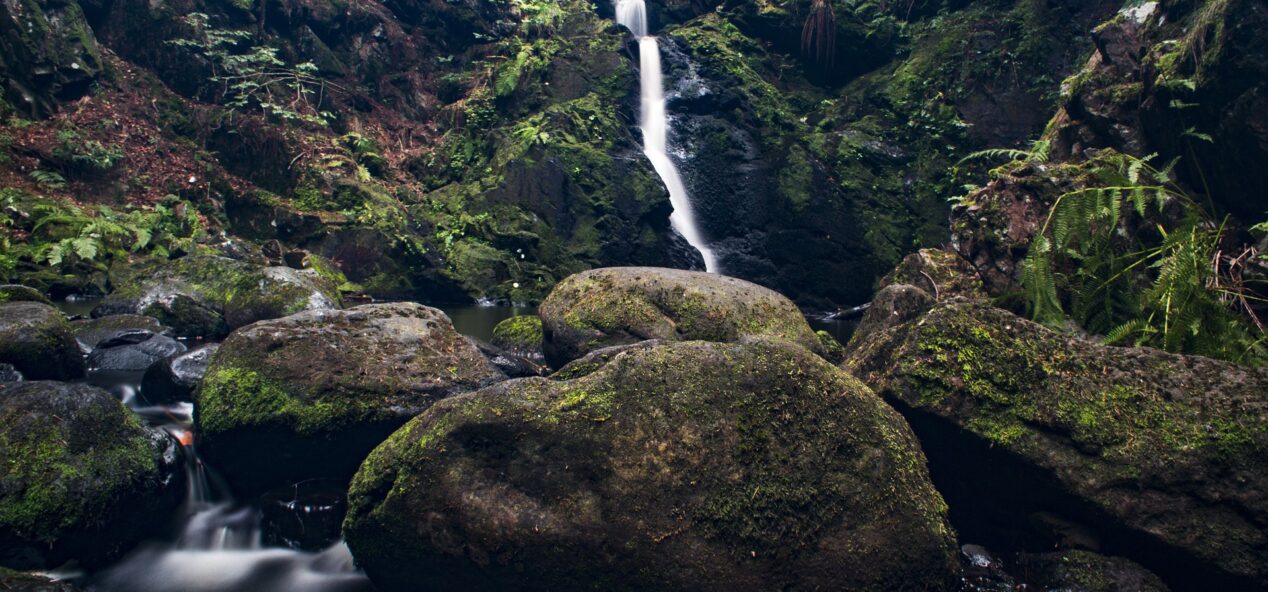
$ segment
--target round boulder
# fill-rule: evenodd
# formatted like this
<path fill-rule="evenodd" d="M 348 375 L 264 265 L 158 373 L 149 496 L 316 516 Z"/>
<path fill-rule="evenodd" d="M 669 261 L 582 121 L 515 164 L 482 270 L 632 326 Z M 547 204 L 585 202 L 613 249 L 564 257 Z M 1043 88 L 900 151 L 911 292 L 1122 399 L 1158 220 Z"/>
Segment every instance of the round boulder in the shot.
<path fill-rule="evenodd" d="M 314 271 L 293 269 L 289 267 L 266 267 L 250 274 L 241 280 L 235 291 L 225 304 L 224 319 L 231 328 L 242 327 L 260 320 L 279 318 L 307 310 L 335 309 L 340 307 L 340 299 L 336 286 L 330 284 Z"/>
<path fill-rule="evenodd" d="M 176 445 L 164 432 L 146 428 L 117 400 L 103 390 L 85 385 L 38 381 L 7 384 L 0 388 L 0 543 L 0 565 L 18 569 L 52 568 L 72 559 L 90 567 L 120 555 L 144 536 L 167 525 L 164 518 L 177 507 L 183 497 Z"/>
<path fill-rule="evenodd" d="M 733 342 L 745 337 L 763 336 L 784 339 L 818 352 L 821 344 L 796 305 L 776 292 L 742 280 L 708 273 L 645 267 L 596 269 L 570 276 L 558 284 L 540 307 L 544 350 L 548 363 L 557 368 L 596 349 L 651 339 Z"/>
<path fill-rule="evenodd" d="M 71 331 L 70 325 L 59 311 L 51 306 L 35 302 L 20 301 L 0 303 L 0 362 L 11 364 L 29 380 L 53 379 L 70 379 L 85 376 L 85 364 L 78 344 Z"/>
<path fill-rule="evenodd" d="M 507 350 L 526 353 L 540 353 L 542 346 L 542 322 L 539 317 L 532 315 L 520 315 L 502 321 L 495 326 L 491 343 L 495 346 Z"/>
<path fill-rule="evenodd" d="M 735 343 L 682 342 L 631 347 L 612 356 L 604 365 L 569 381 L 527 377 L 441 401 L 391 436 L 367 458 L 351 484 L 344 535 L 355 557 L 380 590 L 704 590 L 940 590 L 955 577 L 956 550 L 944 503 L 929 481 L 924 456 L 904 420 L 858 381 L 801 347 L 775 339 Z"/>
<path fill-rule="evenodd" d="M 505 378 L 471 343 L 457 333 L 442 311 L 412 303 L 371 304 L 344 310 L 310 311 L 275 320 L 261 321 L 233 332 L 214 355 L 195 399 L 204 455 L 239 492 L 252 493 L 310 478 L 349 479 L 365 455 L 391 432 L 441 397 L 482 387 Z"/>

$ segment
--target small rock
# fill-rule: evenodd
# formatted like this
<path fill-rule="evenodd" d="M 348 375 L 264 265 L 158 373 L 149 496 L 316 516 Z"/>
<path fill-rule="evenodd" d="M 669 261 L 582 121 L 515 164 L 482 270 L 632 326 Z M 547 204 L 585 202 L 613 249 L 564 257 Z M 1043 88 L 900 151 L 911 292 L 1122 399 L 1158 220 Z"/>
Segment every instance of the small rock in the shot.
<path fill-rule="evenodd" d="M 143 376 L 141 383 L 141 393 L 145 400 L 154 405 L 192 400 L 193 390 L 201 382 L 213 355 L 220 348 L 219 344 L 210 344 L 191 351 L 166 358 L 150 366 Z"/>
<path fill-rule="evenodd" d="M 87 358 L 88 366 L 95 370 L 137 372 L 144 371 L 163 359 L 187 351 L 186 346 L 170 337 L 155 335 L 147 331 L 125 331 L 116 336 L 103 341 Z"/>

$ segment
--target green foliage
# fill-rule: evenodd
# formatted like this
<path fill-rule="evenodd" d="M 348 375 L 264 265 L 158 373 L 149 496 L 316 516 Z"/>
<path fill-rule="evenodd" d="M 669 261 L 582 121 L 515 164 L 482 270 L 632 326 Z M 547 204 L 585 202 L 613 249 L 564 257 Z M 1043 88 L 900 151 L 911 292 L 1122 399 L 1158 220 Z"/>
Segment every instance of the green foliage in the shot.
<path fill-rule="evenodd" d="M 105 145 L 95 140 L 86 139 L 74 129 L 64 129 L 57 132 L 56 141 L 52 154 L 61 164 L 67 173 L 73 175 L 90 176 L 104 174 L 110 172 L 123 160 L 125 156 L 121 147 L 113 145 Z"/>
<path fill-rule="evenodd" d="M 1247 296 L 1240 278 L 1232 268 L 1221 264 L 1220 248 L 1226 227 L 1170 180 L 1172 164 L 1157 170 L 1147 160 L 1108 151 L 1086 164 L 1089 172 L 1085 187 L 1061 195 L 1053 204 L 1043 226 L 1033 239 L 1022 269 L 1022 281 L 1030 315 L 1037 321 L 1054 326 L 1063 325 L 1068 316 L 1089 332 L 1105 335 L 1107 343 L 1129 343 L 1256 364 L 1268 363 L 1265 335 L 1232 307 L 1246 302 Z"/>
<path fill-rule="evenodd" d="M 86 206 L 44 198 L 18 189 L 5 188 L 0 190 L 0 246 L 4 247 L 0 260 L 0 277 L 11 279 L 19 264 L 25 262 L 71 271 L 77 263 L 105 269 L 110 260 L 142 252 L 164 257 L 176 251 L 188 252 L 205 229 L 194 209 L 173 195 L 149 209 L 133 209 L 121 212 L 102 205 Z"/>
<path fill-rule="evenodd" d="M 271 117 L 285 121 L 299 121 L 324 126 L 334 119 L 334 113 L 321 110 L 325 92 L 335 87 L 317 75 L 318 67 L 311 62 L 289 64 L 279 56 L 279 49 L 265 45 L 254 45 L 254 34 L 248 30 L 219 28 L 211 25 L 209 15 L 193 12 L 183 19 L 193 32 L 189 37 L 167 41 L 168 43 L 191 50 L 211 67 L 211 75 L 208 80 L 217 86 L 213 99 L 229 108 L 230 112 L 258 110 Z"/>

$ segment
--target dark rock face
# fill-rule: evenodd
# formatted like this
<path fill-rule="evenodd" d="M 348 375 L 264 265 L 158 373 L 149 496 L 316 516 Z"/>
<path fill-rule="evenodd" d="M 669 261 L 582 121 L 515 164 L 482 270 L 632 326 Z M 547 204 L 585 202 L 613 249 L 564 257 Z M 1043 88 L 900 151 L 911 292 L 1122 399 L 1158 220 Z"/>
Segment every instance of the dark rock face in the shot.
<path fill-rule="evenodd" d="M 452 589 L 477 590 L 602 590 L 938 589 L 948 584 L 956 566 L 953 535 L 943 516 L 944 505 L 927 480 L 922 453 L 902 419 L 859 382 L 803 348 L 778 340 L 755 340 L 747 344 L 694 342 L 629 347 L 586 375 L 568 380 L 522 379 L 441 401 L 394 434 L 365 461 L 353 482 L 344 533 L 355 556 L 381 590 Z"/>
<path fill-rule="evenodd" d="M 25 382 L 0 386 L 0 538 L 0 564 L 17 569 L 51 568 L 73 559 L 92 567 L 119 556 L 144 536 L 165 527 L 164 518 L 179 505 L 183 491 L 175 443 L 163 432 L 142 427 L 136 418 L 110 394 L 94 387 L 51 382 Z"/>
<path fill-rule="evenodd" d="M 819 340 L 795 304 L 778 293 L 745 281 L 713 274 L 668 269 L 631 267 L 596 269 L 571 276 L 558 284 L 540 307 L 546 360 L 557 368 L 595 349 L 651 339 L 674 340 L 738 341 L 743 338 L 761 336 L 785 339 L 814 351 L 820 351 Z"/>
<path fill-rule="evenodd" d="M 159 335 L 165 335 L 170 331 L 154 317 L 133 314 L 111 315 L 98 318 L 71 321 L 71 329 L 84 351 L 91 351 L 97 347 L 99 343 L 121 332 L 134 331 L 142 331 Z"/>
<path fill-rule="evenodd" d="M 340 311 L 311 311 L 247 326 L 230 335 L 212 358 L 195 398 L 203 454 L 239 492 L 253 493 L 311 478 L 347 480 L 367 453 L 395 429 L 439 399 L 506 379 L 476 348 L 454 330 L 448 318 L 438 310 L 412 303 L 366 305 Z"/>
<path fill-rule="evenodd" d="M 144 374 L 141 382 L 142 394 L 146 401 L 152 404 L 161 404 L 192 400 L 194 390 L 204 377 L 212 357 L 219 348 L 219 344 L 211 344 L 188 352 L 166 358 L 149 367 Z"/>
<path fill-rule="evenodd" d="M 139 372 L 144 371 L 163 359 L 185 352 L 187 349 L 185 345 L 169 337 L 154 334 L 147 331 L 133 331 L 123 333 L 99 342 L 98 347 L 88 355 L 87 361 L 88 367 L 97 370 Z"/>
<path fill-rule="evenodd" d="M 993 506 L 992 513 L 1019 512 L 1012 520 L 1021 522 L 1051 513 L 1060 531 L 1087 531 L 1083 539 L 1099 539 L 1106 551 L 1135 559 L 1169 580 L 1253 590 L 1268 586 L 1268 502 L 1265 497 L 1268 452 L 1268 372 L 1198 357 L 1176 355 L 1150 349 L 1107 347 L 1065 336 L 985 304 L 957 299 L 938 303 L 929 312 L 905 324 L 857 337 L 845 366 L 909 414 L 915 428 L 944 461 L 971 467 L 976 460 L 954 456 L 978 450 L 995 455 L 998 470 L 1016 472 L 997 476 L 1000 487 L 965 488 L 983 498 L 977 503 L 949 493 L 954 514 L 957 503 Z"/>
<path fill-rule="evenodd" d="M 246 262 L 223 257 L 202 255 L 184 257 L 170 262 L 150 263 L 130 272 L 115 291 L 93 310 L 93 317 L 121 314 L 140 314 L 154 317 L 173 329 L 178 336 L 215 338 L 224 336 L 232 329 L 263 319 L 276 318 L 301 311 L 339 307 L 340 301 L 336 288 L 314 271 L 301 271 L 283 267 L 258 267 Z"/>
<path fill-rule="evenodd" d="M 11 364 L 27 378 L 36 380 L 78 378 L 84 375 L 85 367 L 79 346 L 72 334 L 70 326 L 61 313 L 53 307 L 35 302 L 0 303 L 0 362 Z"/>
<path fill-rule="evenodd" d="M 47 115 L 57 110 L 59 103 L 75 100 L 86 94 L 103 69 L 96 39 L 78 3 L 74 1 L 10 0 L 0 4 L 0 80 L 5 80 L 4 98 L 28 116 L 38 117 Z"/>

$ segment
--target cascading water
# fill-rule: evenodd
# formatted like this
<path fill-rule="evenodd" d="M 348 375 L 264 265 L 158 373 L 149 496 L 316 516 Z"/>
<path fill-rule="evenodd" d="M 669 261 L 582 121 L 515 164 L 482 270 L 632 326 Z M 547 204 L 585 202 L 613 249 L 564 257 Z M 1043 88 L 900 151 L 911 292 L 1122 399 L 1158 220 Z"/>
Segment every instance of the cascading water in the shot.
<path fill-rule="evenodd" d="M 640 52 L 641 104 L 641 127 L 644 143 L 644 152 L 668 189 L 673 210 L 670 219 L 672 227 L 694 248 L 699 251 L 704 260 L 706 271 L 716 274 L 719 270 L 716 255 L 704 239 L 697 225 L 688 193 L 678 170 L 668 153 L 668 138 L 669 122 L 664 94 L 659 44 L 657 38 L 649 34 L 646 6 L 644 0 L 618 0 L 616 4 L 616 20 L 638 39 Z"/>

